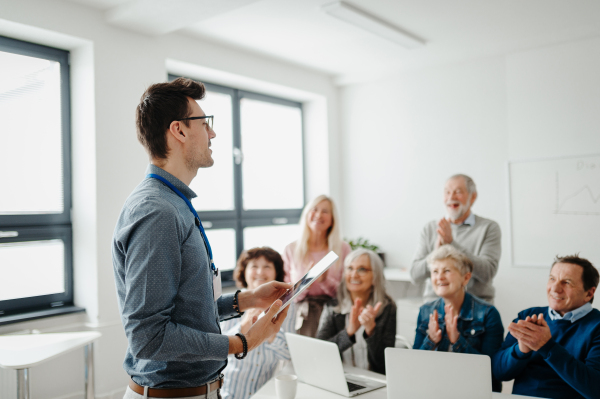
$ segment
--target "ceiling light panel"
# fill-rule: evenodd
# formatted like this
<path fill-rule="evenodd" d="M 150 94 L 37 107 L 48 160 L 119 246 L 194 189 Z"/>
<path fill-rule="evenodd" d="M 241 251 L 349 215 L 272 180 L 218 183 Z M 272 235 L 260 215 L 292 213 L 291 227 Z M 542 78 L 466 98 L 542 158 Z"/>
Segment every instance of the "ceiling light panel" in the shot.
<path fill-rule="evenodd" d="M 418 48 L 424 46 L 426 42 L 422 39 L 406 31 L 360 9 L 346 2 L 341 1 L 337 1 L 322 6 L 322 10 L 328 14 L 341 20 L 368 31 L 402 46 L 409 49 Z"/>

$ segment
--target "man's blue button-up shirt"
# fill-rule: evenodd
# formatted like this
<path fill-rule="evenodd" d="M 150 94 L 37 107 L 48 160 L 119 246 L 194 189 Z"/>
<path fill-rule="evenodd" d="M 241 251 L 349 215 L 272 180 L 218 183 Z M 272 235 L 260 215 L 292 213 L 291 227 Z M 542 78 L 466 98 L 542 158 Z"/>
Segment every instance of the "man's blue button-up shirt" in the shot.
<path fill-rule="evenodd" d="M 235 316 L 232 295 L 223 296 L 215 303 L 213 296 L 213 277 L 206 249 L 193 215 L 184 200 L 158 179 L 147 178 L 138 185 L 125 202 L 113 234 L 112 253 L 117 292 L 122 321 L 129 343 L 123 367 L 138 385 L 159 388 L 176 388 L 200 386 L 216 378 L 225 366 L 229 348 L 228 337 L 221 334 L 219 320 Z M 174 176 L 154 165 L 149 165 L 147 172 L 163 176 L 190 200 L 197 195 L 185 184 Z"/>

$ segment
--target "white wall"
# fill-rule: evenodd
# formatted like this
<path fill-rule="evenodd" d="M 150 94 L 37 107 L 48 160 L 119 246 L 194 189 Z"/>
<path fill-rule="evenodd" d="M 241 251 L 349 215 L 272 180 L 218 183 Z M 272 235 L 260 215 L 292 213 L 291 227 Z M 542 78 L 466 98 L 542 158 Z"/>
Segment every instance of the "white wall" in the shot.
<path fill-rule="evenodd" d="M 393 267 L 409 267 L 423 225 L 429 220 L 443 216 L 442 188 L 446 178 L 455 173 L 471 174 L 478 186 L 479 196 L 474 206 L 475 213 L 496 220 L 503 231 L 503 253 L 495 283 L 497 289 L 496 302 L 505 324 L 509 323 L 519 310 L 532 306 L 546 304 L 545 287 L 548 270 L 517 268 L 510 265 L 507 161 L 516 159 L 597 153 L 600 148 L 600 111 L 600 78 L 597 73 L 600 66 L 600 38 L 538 49 L 511 55 L 404 73 L 372 83 L 351 86 L 342 90 L 340 96 L 342 143 L 343 216 L 348 237 L 364 236 L 381 246 Z M 600 259 L 590 259 L 599 267 Z"/>
<path fill-rule="evenodd" d="M 76 302 L 89 310 L 86 316 L 67 316 L 0 327 L 0 334 L 29 329 L 39 329 L 44 332 L 95 329 L 105 334 L 97 346 L 96 390 L 99 398 L 118 396 L 124 389 L 127 379 L 122 367 L 126 344 L 118 312 L 110 251 L 112 233 L 122 205 L 128 195 L 142 178 L 148 161 L 145 153 L 135 138 L 134 110 L 144 89 L 152 83 L 165 81 L 167 77 L 167 59 L 195 65 L 264 83 L 267 91 L 275 87 L 287 87 L 296 91 L 306 105 L 306 116 L 312 122 L 306 126 L 308 154 L 311 146 L 318 146 L 318 163 L 323 167 L 318 171 L 308 168 L 308 190 L 310 194 L 325 192 L 338 196 L 341 189 L 337 180 L 329 181 L 330 173 L 339 174 L 337 138 L 337 89 L 327 76 L 225 46 L 174 34 L 155 38 L 134 33 L 107 25 L 102 12 L 67 2 L 55 0 L 0 0 L 0 34 L 72 50 L 73 83 L 74 206 L 75 276 L 77 281 Z M 32 369 L 32 396 L 38 398 L 83 397 L 83 356 L 81 350 Z M 4 392 L 0 386 L 0 398 Z"/>

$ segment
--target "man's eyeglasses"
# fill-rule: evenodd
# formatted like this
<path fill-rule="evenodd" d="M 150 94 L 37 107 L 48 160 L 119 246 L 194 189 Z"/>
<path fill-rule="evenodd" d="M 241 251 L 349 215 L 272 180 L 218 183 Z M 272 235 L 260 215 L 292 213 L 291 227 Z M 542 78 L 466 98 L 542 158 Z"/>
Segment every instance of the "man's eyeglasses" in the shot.
<path fill-rule="evenodd" d="M 208 124 L 211 130 L 213 127 L 213 122 L 214 116 L 212 115 L 208 116 L 205 116 L 189 117 L 178 120 L 178 121 L 189 120 L 206 119 Z"/>
<path fill-rule="evenodd" d="M 347 267 L 346 266 L 345 271 L 347 274 L 351 274 L 354 270 L 358 275 L 363 276 L 372 271 L 372 269 L 370 269 L 363 267 L 359 267 L 355 269 L 356 268 L 351 267 Z"/>

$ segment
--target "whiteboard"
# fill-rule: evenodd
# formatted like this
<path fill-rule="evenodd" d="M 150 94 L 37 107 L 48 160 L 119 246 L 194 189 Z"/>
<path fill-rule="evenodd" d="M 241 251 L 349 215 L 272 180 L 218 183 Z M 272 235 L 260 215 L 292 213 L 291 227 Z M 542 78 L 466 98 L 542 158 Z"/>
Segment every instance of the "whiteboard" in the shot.
<path fill-rule="evenodd" d="M 600 155 L 587 155 L 583 156 L 508 162 L 509 176 L 511 253 L 513 266 L 536 267 L 549 267 L 556 255 L 564 256 L 578 253 L 592 262 L 596 267 L 600 267 Z"/>

